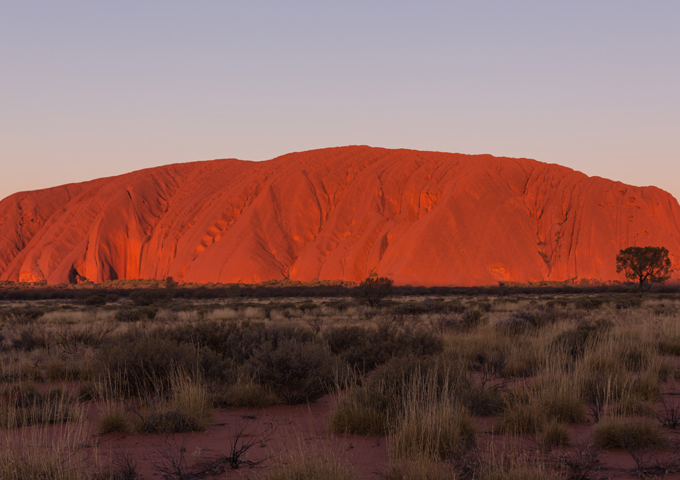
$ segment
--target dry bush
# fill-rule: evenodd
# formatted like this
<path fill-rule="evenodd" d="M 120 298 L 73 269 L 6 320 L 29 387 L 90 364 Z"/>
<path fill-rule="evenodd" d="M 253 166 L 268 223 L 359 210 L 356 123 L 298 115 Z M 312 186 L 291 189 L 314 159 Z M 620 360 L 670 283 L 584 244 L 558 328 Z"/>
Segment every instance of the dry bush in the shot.
<path fill-rule="evenodd" d="M 476 446 L 476 432 L 470 414 L 463 408 L 440 399 L 429 404 L 419 405 L 415 402 L 408 404 L 403 418 L 398 422 L 391 435 L 390 450 L 394 458 L 402 459 L 423 457 L 436 460 L 449 460 L 459 456 L 468 449 Z"/>
<path fill-rule="evenodd" d="M 98 423 L 98 430 L 100 434 L 114 433 L 119 432 L 129 432 L 130 426 L 128 416 L 123 408 L 119 405 L 110 404 L 106 406 L 102 413 L 100 415 Z"/>
<path fill-rule="evenodd" d="M 426 371 L 416 370 L 409 381 L 405 385 L 401 397 L 402 405 L 391 429 L 390 451 L 393 457 L 399 459 L 417 458 L 422 457 L 435 460 L 455 459 L 477 444 L 477 438 L 475 427 L 469 412 L 455 401 L 455 383 L 449 384 L 448 375 L 440 376 L 437 371 Z"/>
<path fill-rule="evenodd" d="M 333 433 L 340 434 L 381 435 L 387 432 L 389 415 L 396 409 L 393 404 L 393 399 L 383 384 L 379 384 L 368 388 L 355 387 L 348 390 L 333 408 L 330 417 L 330 428 Z"/>
<path fill-rule="evenodd" d="M 241 378 L 234 384 L 227 387 L 225 392 L 221 394 L 217 392 L 213 397 L 213 406 L 225 406 L 239 408 L 247 407 L 258 408 L 263 408 L 278 403 L 279 399 L 275 394 L 257 383 L 251 378 Z"/>
<path fill-rule="evenodd" d="M 545 372 L 542 376 L 535 379 L 530 389 L 531 401 L 537 403 L 544 412 L 547 420 L 554 420 L 563 423 L 580 423 L 586 421 L 586 409 L 582 400 L 577 379 L 569 373 L 554 369 Z"/>
<path fill-rule="evenodd" d="M 535 434 L 541 431 L 546 420 L 545 413 L 538 404 L 531 403 L 525 398 L 514 398 L 508 405 L 501 415 L 498 422 L 494 428 L 494 430 L 502 434 L 509 435 L 514 435 Z"/>
<path fill-rule="evenodd" d="M 478 397 L 471 396 L 472 383 L 464 364 L 452 363 L 441 357 L 420 358 L 414 357 L 393 358 L 370 374 L 364 379 L 361 386 L 351 387 L 332 410 L 330 422 L 333 433 L 370 434 L 376 435 L 386 433 L 396 420 L 403 415 L 407 397 L 411 394 L 414 388 L 423 388 L 427 384 L 429 388 L 436 388 L 440 396 L 447 395 L 453 401 L 460 404 Z"/>
<path fill-rule="evenodd" d="M 550 465 L 544 462 L 542 458 L 531 454 L 530 452 L 516 451 L 507 447 L 496 447 L 491 449 L 486 460 L 479 466 L 477 470 L 471 478 L 482 480 L 557 480 L 563 477 L 558 472 L 553 470 Z"/>
<path fill-rule="evenodd" d="M 592 440 L 592 444 L 597 448 L 612 449 L 620 449 L 635 450 L 647 448 L 662 448 L 669 443 L 662 428 L 659 424 L 648 418 L 638 418 L 612 417 L 604 420 L 594 427 Z"/>
<path fill-rule="evenodd" d="M 197 364 L 197 353 L 195 348 L 186 343 L 179 343 L 158 334 L 148 333 L 142 330 L 132 329 L 122 334 L 117 336 L 103 346 L 97 353 L 96 359 L 100 375 L 116 377 L 119 389 L 118 394 L 125 396 L 141 396 L 151 391 L 163 391 L 169 388 L 169 381 L 176 369 L 181 369 L 188 371 Z"/>
<path fill-rule="evenodd" d="M 560 447 L 569 445 L 570 441 L 570 436 L 569 431 L 566 426 L 554 420 L 544 425 L 543 429 L 541 442 L 543 446 L 549 449 L 555 447 Z"/>
<path fill-rule="evenodd" d="M 383 364 L 395 357 L 436 355 L 443 351 L 443 342 L 439 337 L 432 333 L 422 329 L 398 328 L 383 323 L 377 329 L 358 326 L 346 326 L 330 328 L 323 332 L 323 337 L 333 354 L 337 355 L 352 367 L 364 372 L 370 371 Z"/>
<path fill-rule="evenodd" d="M 43 480 L 89 480 L 93 478 L 93 469 L 92 462 L 88 460 L 87 450 L 82 447 L 88 443 L 88 432 L 83 423 L 76 423 L 58 427 L 48 430 L 40 428 L 20 430 L 17 435 L 0 435 L 0 477 L 4 480 L 26 480 L 30 479 Z"/>
<path fill-rule="evenodd" d="M 44 394 L 39 394 L 32 384 L 20 384 L 5 388 L 0 394 L 0 428 L 8 429 L 22 427 L 77 422 L 83 418 L 82 408 L 74 402 L 70 395 L 61 389 L 53 389 Z"/>
<path fill-rule="evenodd" d="M 284 402 L 290 405 L 315 401 L 329 391 L 334 384 L 336 372 L 343 367 L 325 346 L 312 343 L 300 343 L 293 340 L 281 341 L 276 347 L 267 345 L 256 354 L 252 362 L 256 369 L 260 384 L 272 388 Z"/>
<path fill-rule="evenodd" d="M 143 433 L 178 433 L 204 430 L 212 420 L 212 402 L 205 385 L 201 380 L 191 376 L 181 369 L 172 373 L 170 398 L 166 401 L 162 397 L 156 396 L 146 399 L 147 407 L 142 414 L 137 410 L 134 424 L 136 432 Z"/>

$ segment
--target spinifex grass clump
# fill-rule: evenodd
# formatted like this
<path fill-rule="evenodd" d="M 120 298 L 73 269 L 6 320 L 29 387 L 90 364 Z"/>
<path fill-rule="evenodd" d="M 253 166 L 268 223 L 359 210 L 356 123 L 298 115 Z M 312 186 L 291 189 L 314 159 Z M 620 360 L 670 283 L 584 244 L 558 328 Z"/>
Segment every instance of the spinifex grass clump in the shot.
<path fill-rule="evenodd" d="M 130 427 L 128 416 L 124 408 L 119 405 L 113 404 L 107 406 L 102 412 L 99 419 L 99 433 L 102 434 L 123 432 L 127 432 Z"/>
<path fill-rule="evenodd" d="M 346 394 L 341 398 L 331 414 L 331 429 L 336 433 L 367 434 L 378 435 L 387 433 L 394 424 L 393 422 L 404 414 L 405 404 L 404 400 L 414 386 L 412 382 L 420 382 L 424 386 L 426 380 L 434 385 L 442 396 L 444 391 L 453 398 L 461 399 L 469 394 L 471 383 L 467 369 L 458 364 L 450 364 L 446 359 L 438 357 L 420 358 L 412 357 L 395 358 L 373 372 L 365 379 L 360 387 L 351 387 Z"/>
<path fill-rule="evenodd" d="M 178 369 L 171 378 L 171 392 L 168 402 L 157 396 L 146 398 L 147 407 L 143 409 L 144 413 L 137 412 L 137 417 L 135 421 L 135 430 L 141 433 L 174 433 L 204 430 L 212 419 L 212 402 L 205 385 L 201 380 L 193 377 L 184 371 Z"/>
<path fill-rule="evenodd" d="M 88 480 L 94 478 L 96 467 L 88 456 L 91 450 L 83 447 L 89 443 L 89 433 L 84 423 L 80 422 L 58 425 L 50 429 L 40 428 L 21 429 L 10 435 L 0 435 L 0 478 L 7 480 L 45 479 L 54 480 Z"/>
<path fill-rule="evenodd" d="M 410 403 L 405 408 L 404 417 L 396 421 L 396 427 L 392 430 L 390 449 L 393 456 L 398 459 L 423 457 L 435 460 L 450 460 L 455 458 L 476 445 L 476 433 L 473 421 L 467 410 L 444 399 L 437 398 Z"/>
<path fill-rule="evenodd" d="M 624 449 L 633 450 L 655 448 L 662 448 L 668 444 L 668 440 L 661 426 L 655 421 L 649 418 L 636 418 L 614 417 L 605 419 L 594 428 L 592 442 L 595 447 L 606 449 Z"/>
<path fill-rule="evenodd" d="M 82 408 L 74 402 L 73 398 L 62 389 L 53 389 L 44 394 L 40 394 L 32 384 L 21 384 L 10 387 L 5 387 L 4 391 L 0 392 L 0 427 L 8 429 L 38 425 L 56 424 L 79 421 L 83 416 Z"/>

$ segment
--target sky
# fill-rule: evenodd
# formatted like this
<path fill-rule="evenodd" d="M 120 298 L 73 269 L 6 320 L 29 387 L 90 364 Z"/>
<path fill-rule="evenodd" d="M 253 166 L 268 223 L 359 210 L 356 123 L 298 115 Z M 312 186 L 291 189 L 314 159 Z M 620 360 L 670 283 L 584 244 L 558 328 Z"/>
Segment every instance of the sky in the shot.
<path fill-rule="evenodd" d="M 221 158 L 264 160 L 295 151 L 346 145 L 360 145 L 532 158 L 635 185 L 655 185 L 680 197 L 680 4 L 677 0 L 455 1 L 344 0 L 340 1 L 118 0 L 114 2 L 0 0 L 0 199 L 12 193 L 119 174 L 156 165 Z"/>

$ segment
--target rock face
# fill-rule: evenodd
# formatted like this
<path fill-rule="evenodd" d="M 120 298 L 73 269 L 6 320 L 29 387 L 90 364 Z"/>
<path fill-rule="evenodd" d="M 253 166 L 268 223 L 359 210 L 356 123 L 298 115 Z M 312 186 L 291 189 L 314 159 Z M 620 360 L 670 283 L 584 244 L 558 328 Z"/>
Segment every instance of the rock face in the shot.
<path fill-rule="evenodd" d="M 113 279 L 166 278 L 194 282 L 254 282 L 288 278 L 292 280 L 335 279 L 358 281 L 372 273 L 393 278 L 396 284 L 431 285 L 486 285 L 504 281 L 520 282 L 590 278 L 604 281 L 624 278 L 615 270 L 615 256 L 620 249 L 633 245 L 665 246 L 671 253 L 674 264 L 680 266 L 680 206 L 670 194 L 654 187 L 634 187 L 533 160 L 363 147 L 344 147 L 289 154 L 267 162 L 249 162 L 232 159 L 171 165 L 83 183 L 12 195 L 0 202 L 0 280 L 72 282 L 80 275 L 96 283 Z"/>

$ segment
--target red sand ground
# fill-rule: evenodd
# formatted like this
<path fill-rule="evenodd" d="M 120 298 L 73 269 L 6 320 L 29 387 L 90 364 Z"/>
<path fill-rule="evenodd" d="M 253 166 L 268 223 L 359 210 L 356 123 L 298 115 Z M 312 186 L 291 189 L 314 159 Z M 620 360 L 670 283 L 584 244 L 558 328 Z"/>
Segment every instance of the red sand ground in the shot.
<path fill-rule="evenodd" d="M 68 282 L 81 275 L 96 283 L 113 279 L 166 278 L 190 282 L 254 282 L 288 278 L 292 280 L 333 279 L 359 281 L 373 272 L 394 279 L 397 284 L 432 285 L 486 285 L 504 281 L 520 282 L 590 278 L 606 281 L 624 278 L 615 272 L 615 254 L 630 245 L 666 246 L 675 264 L 680 264 L 680 205 L 671 195 L 654 187 L 634 187 L 533 160 L 374 148 L 356 146 L 295 153 L 264 162 L 222 160 L 171 165 L 83 183 L 13 195 L 0 202 L 0 280 Z"/>
<path fill-rule="evenodd" d="M 247 459 L 256 461 L 268 457 L 272 457 L 258 467 L 227 470 L 225 478 L 259 479 L 269 468 L 277 468 L 277 458 L 286 459 L 291 452 L 298 457 L 318 454 L 324 457 L 351 463 L 360 479 L 381 479 L 389 466 L 388 446 L 386 437 L 341 436 L 328 434 L 329 411 L 333 401 L 332 396 L 327 396 L 308 406 L 276 406 L 260 410 L 252 409 L 227 409 L 215 410 L 213 424 L 206 432 L 183 434 L 177 434 L 171 444 L 181 447 L 183 441 L 189 463 L 193 462 L 215 452 L 227 454 L 234 429 L 245 422 L 251 422 L 250 433 L 261 430 L 271 423 L 277 428 L 270 440 L 263 446 L 257 445 L 250 450 Z M 584 450 L 588 444 L 592 430 L 592 424 L 570 427 L 572 442 L 570 447 L 541 452 L 537 437 L 529 436 L 518 438 L 491 434 L 492 425 L 498 420 L 494 418 L 477 418 L 481 446 L 488 452 L 490 443 L 494 444 L 496 452 L 501 452 L 509 445 L 521 446 L 531 456 L 545 455 L 557 459 L 561 454 L 574 453 L 578 450 Z M 168 437 L 160 435 L 107 434 L 102 436 L 93 435 L 93 443 L 97 442 L 104 459 L 119 452 L 129 452 L 137 462 L 138 470 L 146 480 L 159 477 L 147 459 L 154 456 L 157 448 L 162 448 Z M 626 452 L 615 450 L 601 453 L 601 467 L 590 473 L 589 479 L 638 479 L 632 472 L 636 464 Z M 668 436 L 674 443 L 679 440 L 680 432 L 668 430 Z M 96 408 L 93 404 L 89 416 L 96 424 Z M 680 479 L 680 474 L 667 474 L 664 479 Z M 254 420 L 243 418 L 255 416 Z M 661 452 L 670 453 L 670 448 Z"/>

